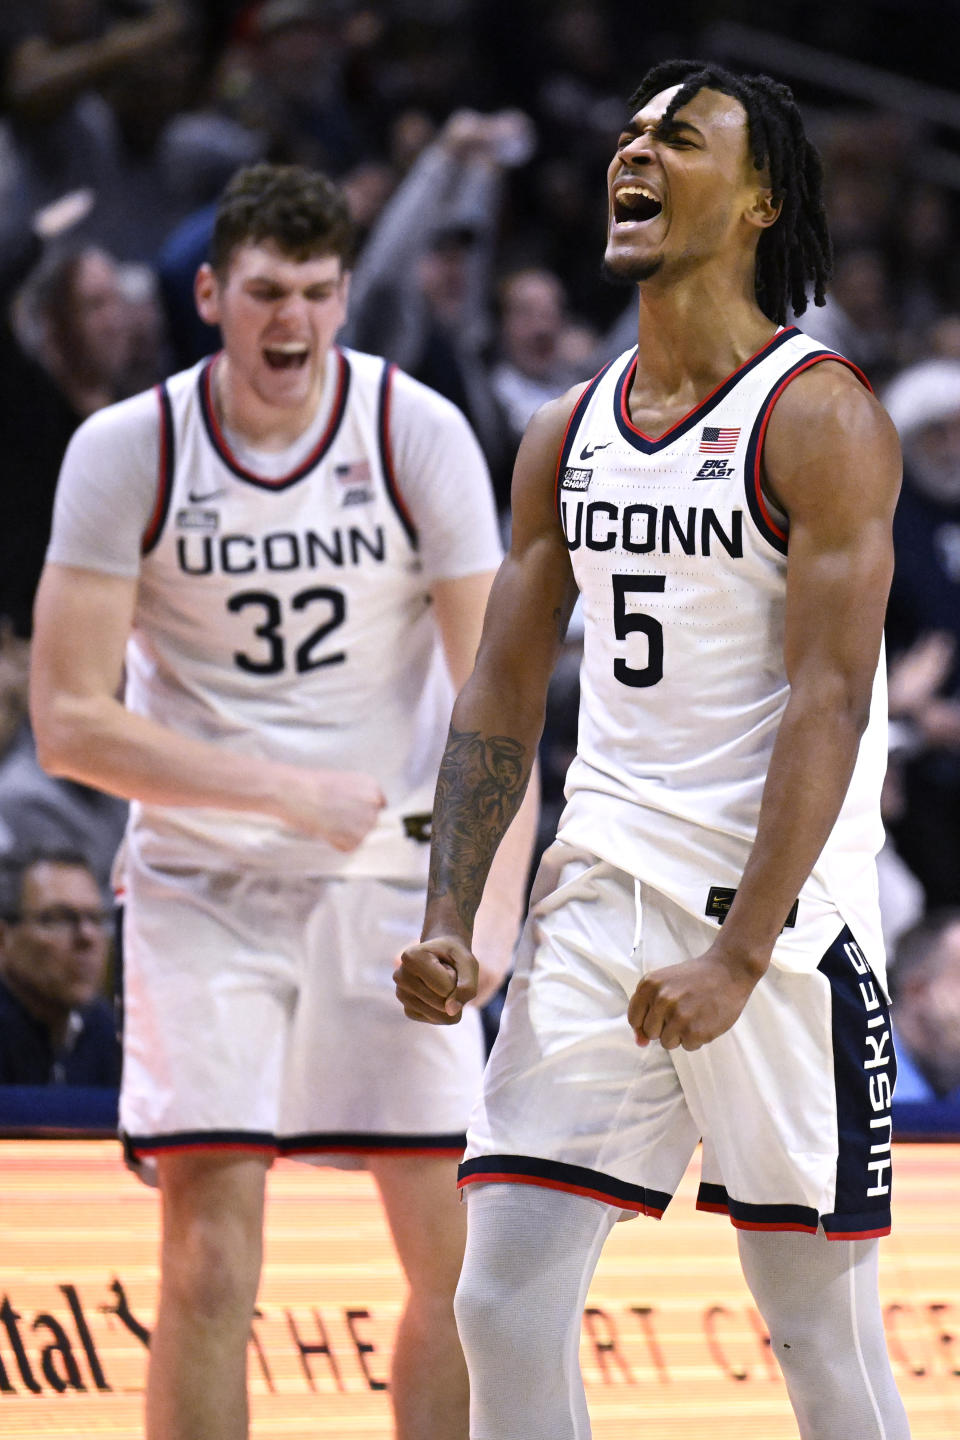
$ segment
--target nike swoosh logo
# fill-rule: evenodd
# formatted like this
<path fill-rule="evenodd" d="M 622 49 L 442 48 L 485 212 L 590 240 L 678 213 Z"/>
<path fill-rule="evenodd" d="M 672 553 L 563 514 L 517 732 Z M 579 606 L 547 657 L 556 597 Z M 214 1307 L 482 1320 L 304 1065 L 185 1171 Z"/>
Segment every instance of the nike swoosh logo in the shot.
<path fill-rule="evenodd" d="M 604 442 L 599 444 L 591 446 L 589 444 L 584 446 L 580 453 L 580 460 L 589 460 L 597 451 L 607 447 L 613 442 Z"/>
<path fill-rule="evenodd" d="M 223 496 L 226 492 L 224 488 L 219 488 L 205 494 L 201 494 L 191 491 L 188 492 L 188 499 L 190 503 L 199 504 L 208 502 L 216 498 Z"/>

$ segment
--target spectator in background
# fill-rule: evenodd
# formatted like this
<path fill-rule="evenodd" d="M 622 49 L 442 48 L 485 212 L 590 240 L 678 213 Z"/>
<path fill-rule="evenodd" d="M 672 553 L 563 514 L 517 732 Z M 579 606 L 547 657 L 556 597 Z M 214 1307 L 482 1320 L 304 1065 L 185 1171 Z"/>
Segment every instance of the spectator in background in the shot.
<path fill-rule="evenodd" d="M 118 280 L 121 297 L 125 308 L 125 365 L 120 380 L 120 394 L 124 398 L 151 387 L 168 371 L 169 352 L 167 343 L 166 322 L 156 271 L 151 267 L 137 262 L 126 262 L 119 267 Z"/>
<path fill-rule="evenodd" d="M 887 618 L 887 634 L 890 651 L 890 713 L 896 727 L 902 797 L 901 815 L 890 825 L 900 854 L 923 884 L 928 906 L 960 905 L 960 360 L 937 359 L 908 368 L 891 384 L 884 398 L 902 440 L 906 476 L 894 523 L 895 571 Z"/>
<path fill-rule="evenodd" d="M 900 938 L 890 979 L 893 1002 L 893 1029 L 898 1068 L 895 1096 L 901 1102 L 950 1099 L 960 1101 L 960 908 L 947 908 L 934 911 Z"/>
<path fill-rule="evenodd" d="M 862 248 L 837 256 L 832 282 L 825 306 L 815 312 L 807 311 L 798 323 L 805 332 L 848 357 L 866 373 L 874 387 L 883 386 L 897 368 L 899 342 L 888 267 L 881 251 L 871 248 Z"/>
<path fill-rule="evenodd" d="M 6 183 L 14 198 L 13 222 L 22 224 L 29 213 L 71 187 L 90 186 L 94 202 L 82 232 L 85 241 L 105 247 L 122 260 L 152 261 L 160 238 L 181 218 L 213 198 L 234 169 L 262 154 L 262 139 L 227 116 L 211 111 L 207 92 L 212 54 L 204 41 L 220 24 L 211 7 L 180 0 L 156 0 L 136 14 L 119 19 L 107 0 L 48 0 L 39 16 L 25 5 L 18 22 L 8 25 L 5 46 L 0 34 L 0 106 L 10 117 L 12 175 Z"/>
<path fill-rule="evenodd" d="M 262 154 L 280 163 L 297 163 L 321 169 L 338 176 L 361 159 L 364 115 L 351 103 L 345 81 L 345 69 L 355 37 L 365 44 L 369 36 L 350 24 L 353 6 L 340 0 L 267 0 L 248 7 L 239 42 L 226 57 L 219 87 L 223 106 L 245 129 L 261 137 Z"/>
<path fill-rule="evenodd" d="M 162 186 L 154 184 L 151 195 L 132 198 L 123 129 L 107 91 L 134 75 L 144 111 L 148 109 L 149 81 L 166 89 L 170 114 L 183 102 L 183 91 L 172 91 L 166 73 L 170 57 L 185 50 L 188 28 L 186 10 L 177 0 L 160 0 L 144 14 L 117 20 L 102 0 L 48 0 L 42 5 L 21 5 L 10 24 L 0 84 L 0 108 L 10 117 L 17 206 L 12 221 L 22 226 L 33 212 L 72 188 L 92 186 L 96 202 L 85 222 L 85 239 L 115 246 L 119 225 L 150 236 L 149 222 L 152 217 L 155 239 L 158 209 L 170 202 Z M 139 252 L 122 258 L 143 258 Z"/>
<path fill-rule="evenodd" d="M 14 264 L 0 280 L 0 360 L 4 380 L 0 395 L 0 425 L 4 450 L 4 483 L 0 491 L 0 616 L 8 616 L 19 636 L 30 634 L 32 605 L 48 539 L 57 474 L 68 440 L 84 418 L 122 396 L 131 339 L 131 317 L 122 292 L 119 270 L 110 256 L 93 248 L 51 250 L 31 273 L 17 303 L 15 325 L 11 313 L 12 293 L 23 267 Z M 25 255 L 37 253 L 24 238 Z"/>
<path fill-rule="evenodd" d="M 956 251 L 956 208 L 943 190 L 932 184 L 916 183 L 906 187 L 903 196 L 898 193 L 895 240 L 896 248 L 895 286 L 898 297 L 901 322 L 908 335 L 917 334 L 919 339 L 928 326 L 936 326 L 940 317 L 960 300 L 960 265 Z M 929 354 L 931 346 L 924 344 L 915 354 Z"/>
<path fill-rule="evenodd" d="M 423 151 L 377 219 L 354 272 L 345 341 L 356 348 L 384 355 L 458 404 L 473 425 L 502 498 L 504 470 L 512 463 L 512 452 L 505 442 L 501 415 L 490 386 L 487 355 L 492 336 L 492 272 L 505 169 L 529 160 L 535 140 L 530 121 L 520 111 L 485 115 L 463 109 L 450 117 L 438 138 Z"/>
<path fill-rule="evenodd" d="M 124 295 L 120 269 L 112 256 L 97 248 L 68 249 L 42 263 L 28 280 L 21 297 L 18 335 L 48 373 L 77 422 L 118 398 L 123 392 L 125 375 L 132 345 L 132 318 Z"/>
<path fill-rule="evenodd" d="M 33 598 L 46 550 L 58 470 L 69 438 L 84 416 L 119 394 L 123 380 L 129 383 L 127 317 L 117 266 L 99 251 L 42 250 L 59 241 L 77 216 L 86 213 L 90 197 L 78 191 L 39 211 L 32 226 L 9 251 L 0 278 L 0 429 L 3 435 L 5 470 L 0 496 L 0 856 L 35 848 L 76 849 L 88 857 L 103 893 L 109 894 L 110 867 L 124 827 L 126 806 L 114 797 L 45 774 L 37 764 L 26 699 Z M 19 313 L 32 342 L 28 349 L 10 321 L 10 298 L 18 283 L 39 258 L 28 302 Z"/>
<path fill-rule="evenodd" d="M 6 865 L 0 883 L 0 1083 L 35 1085 L 63 1084 L 117 1087 L 120 1079 L 120 1051 L 111 1008 L 103 996 L 113 915 L 103 904 L 98 885 L 83 855 L 66 851 L 46 851 Z"/>
<path fill-rule="evenodd" d="M 564 356 L 563 343 L 567 325 L 566 298 L 563 286 L 557 276 L 545 269 L 529 268 L 509 274 L 501 281 L 498 291 L 499 306 L 498 359 L 491 372 L 492 388 L 504 414 L 510 434 L 511 448 L 515 450 L 534 412 L 548 401 L 564 393 L 579 372 L 572 371 Z"/>

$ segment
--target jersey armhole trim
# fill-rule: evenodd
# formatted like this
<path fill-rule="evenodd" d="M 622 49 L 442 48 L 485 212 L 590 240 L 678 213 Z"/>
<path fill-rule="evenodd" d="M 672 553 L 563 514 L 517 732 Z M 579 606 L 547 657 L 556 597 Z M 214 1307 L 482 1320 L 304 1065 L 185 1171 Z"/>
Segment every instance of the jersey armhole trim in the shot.
<path fill-rule="evenodd" d="M 557 460 L 554 481 L 554 499 L 556 513 L 560 516 L 560 494 L 561 480 L 580 424 L 592 397 L 603 377 L 614 362 L 610 361 L 586 384 L 572 409 L 566 425 Z"/>
<path fill-rule="evenodd" d="M 389 499 L 413 549 L 419 549 L 418 533 L 400 490 L 393 461 L 393 455 L 389 429 L 394 377 L 397 369 L 395 364 L 385 362 L 380 380 L 378 398 L 378 417 L 377 428 L 381 465 Z"/>
<path fill-rule="evenodd" d="M 175 436 L 170 398 L 165 383 L 154 387 L 160 413 L 156 497 L 153 511 L 141 540 L 141 555 L 146 556 L 156 547 L 164 529 L 171 501 L 175 463 Z"/>
<path fill-rule="evenodd" d="M 778 379 L 761 406 L 748 443 L 744 471 L 745 493 L 750 514 L 760 533 L 777 552 L 785 556 L 788 551 L 788 529 L 781 525 L 771 514 L 762 491 L 761 470 L 763 444 L 767 427 L 777 400 L 790 383 L 801 373 L 824 361 L 834 361 L 850 369 L 869 392 L 873 393 L 869 380 L 855 364 L 836 352 L 825 350 L 803 358 Z"/>

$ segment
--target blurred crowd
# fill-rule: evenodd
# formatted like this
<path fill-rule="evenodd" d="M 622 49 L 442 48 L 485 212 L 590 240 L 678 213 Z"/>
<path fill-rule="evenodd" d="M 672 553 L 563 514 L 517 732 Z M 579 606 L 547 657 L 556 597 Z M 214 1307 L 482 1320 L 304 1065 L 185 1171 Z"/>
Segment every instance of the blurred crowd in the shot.
<path fill-rule="evenodd" d="M 0 416 L 5 462 L 0 494 L 0 854 L 79 852 L 104 896 L 125 807 L 106 796 L 44 776 L 37 767 L 24 703 L 32 601 L 46 545 L 58 466 L 70 434 L 86 416 L 210 352 L 218 340 L 193 311 L 192 278 L 206 251 L 215 199 L 232 171 L 262 158 L 323 168 L 343 184 L 361 236 L 344 342 L 385 355 L 454 400 L 470 418 L 489 463 L 507 532 L 511 460 L 533 410 L 633 343 L 633 297 L 601 279 L 606 166 L 632 90 L 647 66 L 673 53 L 709 54 L 716 6 L 684 0 L 638 27 L 636 6 L 607 0 L 161 0 L 5 0 L 0 12 Z M 892 757 L 884 802 L 890 840 L 881 858 L 882 902 L 895 971 L 899 937 L 920 935 L 960 973 L 955 914 L 960 894 L 960 168 L 928 163 L 944 134 L 911 114 L 877 104 L 851 104 L 822 87 L 795 86 L 824 157 L 837 266 L 827 305 L 797 322 L 859 364 L 887 402 L 903 442 L 907 473 L 897 521 L 896 566 L 888 629 Z M 579 647 L 575 625 L 554 678 L 543 744 L 545 840 L 560 814 L 563 774 L 575 748 Z M 878 51 L 880 29 L 856 30 L 871 5 L 825 6 L 803 7 L 807 41 L 850 46 L 895 70 L 899 56 Z M 727 7 L 733 19 L 769 25 L 768 9 L 745 1 Z M 960 1079 L 949 1065 L 928 1081 L 936 1095 Z"/>

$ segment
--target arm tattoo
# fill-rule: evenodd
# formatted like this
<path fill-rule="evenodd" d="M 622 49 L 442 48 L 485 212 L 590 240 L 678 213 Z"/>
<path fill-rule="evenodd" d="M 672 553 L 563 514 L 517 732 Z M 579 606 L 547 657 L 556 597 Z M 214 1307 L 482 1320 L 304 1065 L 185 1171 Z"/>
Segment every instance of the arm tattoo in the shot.
<path fill-rule="evenodd" d="M 506 735 L 483 737 L 479 731 L 463 732 L 451 725 L 438 777 L 433 813 L 428 902 L 448 894 L 465 929 L 471 929 L 494 853 L 522 801 L 532 762 L 521 742 Z"/>

